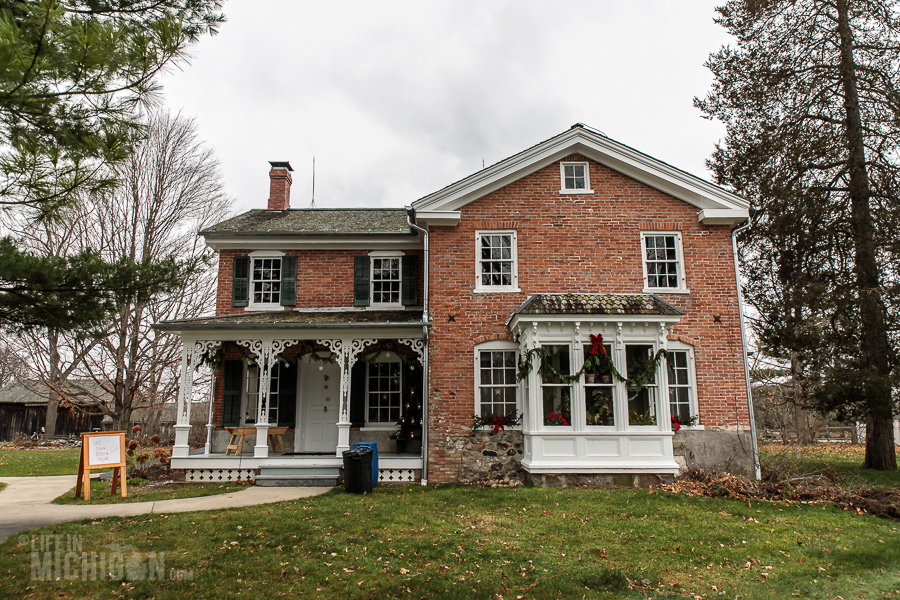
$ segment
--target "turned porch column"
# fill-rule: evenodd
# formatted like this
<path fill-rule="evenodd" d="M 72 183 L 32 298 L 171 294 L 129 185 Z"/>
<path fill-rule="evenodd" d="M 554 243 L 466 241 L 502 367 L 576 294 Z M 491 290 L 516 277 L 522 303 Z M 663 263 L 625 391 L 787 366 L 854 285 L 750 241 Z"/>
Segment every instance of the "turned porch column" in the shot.
<path fill-rule="evenodd" d="M 276 339 L 256 339 L 252 340 L 236 340 L 237 344 L 244 346 L 255 356 L 259 371 L 259 392 L 258 411 L 256 423 L 256 442 L 254 448 L 254 458 L 266 458 L 268 454 L 268 432 L 269 426 L 268 417 L 269 391 L 271 372 L 277 361 L 279 356 L 287 346 L 297 344 L 300 340 Z"/>
<path fill-rule="evenodd" d="M 220 341 L 183 340 L 181 370 L 175 429 L 175 441 L 172 454 L 173 457 L 188 457 L 190 452 L 189 441 L 191 426 L 190 421 L 194 371 L 199 365 L 203 357 L 220 345 Z"/>
<path fill-rule="evenodd" d="M 341 457 L 343 451 L 350 449 L 349 437 L 351 424 L 349 411 L 351 380 L 351 369 L 357 360 L 357 356 L 363 349 L 377 341 L 377 339 L 360 339 L 345 338 L 341 339 L 317 339 L 317 343 L 327 346 L 334 356 L 340 368 L 340 404 L 339 419 L 337 423 L 338 431 L 338 442 L 336 448 L 336 456 Z"/>

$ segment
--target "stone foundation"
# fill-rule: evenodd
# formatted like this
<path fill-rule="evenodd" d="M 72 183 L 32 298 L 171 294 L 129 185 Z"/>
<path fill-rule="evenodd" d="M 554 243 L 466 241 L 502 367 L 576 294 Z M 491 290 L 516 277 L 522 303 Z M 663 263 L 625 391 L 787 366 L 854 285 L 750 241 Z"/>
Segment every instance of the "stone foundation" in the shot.
<path fill-rule="evenodd" d="M 501 431 L 495 434 L 489 430 L 447 436 L 446 441 L 447 451 L 459 454 L 460 460 L 458 479 L 460 483 L 503 482 L 525 482 L 525 473 L 522 469 L 521 462 L 523 451 L 523 435 L 521 431 Z"/>
<path fill-rule="evenodd" d="M 709 471 L 726 471 L 734 474 L 753 477 L 755 471 L 752 455 L 752 439 L 749 431 L 722 430 L 707 429 L 703 430 L 682 429 L 674 433 L 673 448 L 675 459 L 683 469 L 703 469 Z"/>

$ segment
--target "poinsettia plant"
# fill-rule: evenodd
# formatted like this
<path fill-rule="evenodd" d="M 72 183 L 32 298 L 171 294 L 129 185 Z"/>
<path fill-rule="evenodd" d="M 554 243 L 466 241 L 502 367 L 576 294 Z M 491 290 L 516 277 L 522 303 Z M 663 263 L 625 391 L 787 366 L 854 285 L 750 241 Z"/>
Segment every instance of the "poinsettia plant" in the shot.
<path fill-rule="evenodd" d="M 544 425 L 566 426 L 570 425 L 569 416 L 561 413 L 550 412 L 549 414 L 545 416 L 544 421 Z"/>
<path fill-rule="evenodd" d="M 697 415 L 694 415 L 686 419 L 682 419 L 678 416 L 671 416 L 672 430 L 677 431 L 683 427 L 692 426 L 696 424 L 698 419 Z"/>

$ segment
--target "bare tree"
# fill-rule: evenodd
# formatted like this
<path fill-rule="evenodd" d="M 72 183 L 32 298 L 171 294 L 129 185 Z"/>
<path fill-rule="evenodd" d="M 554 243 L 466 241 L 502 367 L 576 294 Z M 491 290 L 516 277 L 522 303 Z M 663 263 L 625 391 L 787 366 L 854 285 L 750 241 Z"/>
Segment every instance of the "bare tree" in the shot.
<path fill-rule="evenodd" d="M 175 398 L 180 360 L 180 342 L 176 336 L 158 332 L 151 327 L 155 321 L 197 316 L 213 307 L 215 295 L 215 257 L 197 233 L 201 230 L 229 213 L 231 200 L 225 193 L 217 159 L 198 139 L 194 120 L 162 112 L 149 118 L 146 136 L 129 160 L 114 173 L 123 184 L 114 191 L 91 198 L 81 204 L 70 224 L 54 234 L 98 251 L 107 260 L 127 259 L 139 263 L 172 257 L 184 262 L 184 276 L 180 288 L 171 294 L 153 297 L 149 302 L 125 304 L 103 335 L 90 339 L 50 331 L 22 336 L 22 350 L 27 350 L 34 373 L 51 388 L 63 378 L 71 389 L 94 403 L 103 403 L 103 412 L 112 418 L 115 429 L 126 429 L 134 407 L 154 406 Z M 77 236 L 67 232 L 74 221 L 80 223 Z"/>

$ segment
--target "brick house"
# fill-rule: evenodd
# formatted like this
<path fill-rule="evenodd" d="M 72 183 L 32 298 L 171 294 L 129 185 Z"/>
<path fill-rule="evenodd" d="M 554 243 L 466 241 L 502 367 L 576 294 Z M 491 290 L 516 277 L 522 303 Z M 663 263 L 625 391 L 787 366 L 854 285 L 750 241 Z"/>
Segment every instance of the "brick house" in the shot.
<path fill-rule="evenodd" d="M 443 482 L 495 479 L 529 480 L 540 485 L 644 483 L 673 475 L 686 466 L 718 467 L 746 473 L 753 471 L 752 411 L 748 399 L 733 234 L 748 219 L 748 202 L 722 189 L 632 149 L 578 123 L 565 132 L 416 201 L 404 209 L 290 209 L 290 164 L 272 163 L 269 207 L 236 216 L 204 231 L 207 243 L 220 253 L 216 316 L 157 324 L 158 329 L 179 333 L 185 344 L 173 466 L 188 479 L 255 477 L 260 484 L 320 481 L 337 477 L 341 453 L 358 440 L 378 443 L 381 480 Z M 216 365 L 214 402 L 204 454 L 188 455 L 192 371 L 202 360 Z M 514 414 L 522 418 L 517 426 L 473 430 L 473 414 L 488 418 Z M 247 440 L 243 453 L 225 449 L 234 440 Z"/>

